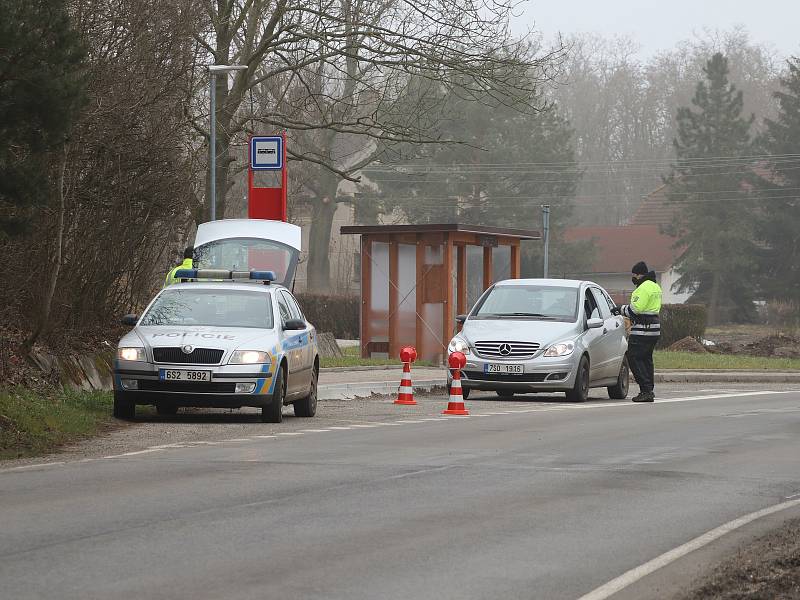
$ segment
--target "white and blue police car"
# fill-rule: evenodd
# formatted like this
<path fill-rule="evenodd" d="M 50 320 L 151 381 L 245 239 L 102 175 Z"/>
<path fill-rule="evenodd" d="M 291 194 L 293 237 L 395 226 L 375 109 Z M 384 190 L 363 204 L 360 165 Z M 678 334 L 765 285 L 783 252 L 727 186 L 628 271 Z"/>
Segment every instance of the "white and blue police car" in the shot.
<path fill-rule="evenodd" d="M 320 363 L 315 329 L 305 318 L 294 296 L 283 286 L 275 283 L 276 275 L 270 271 L 234 271 L 219 269 L 183 269 L 175 274 L 181 281 L 160 291 L 141 315 L 126 315 L 122 322 L 134 328 L 120 340 L 114 365 L 114 416 L 123 419 L 134 419 L 136 405 L 154 405 L 160 415 L 173 415 L 181 407 L 260 408 L 262 422 L 281 422 L 283 405 L 293 404 L 295 416 L 314 417 L 317 406 L 317 389 Z"/>

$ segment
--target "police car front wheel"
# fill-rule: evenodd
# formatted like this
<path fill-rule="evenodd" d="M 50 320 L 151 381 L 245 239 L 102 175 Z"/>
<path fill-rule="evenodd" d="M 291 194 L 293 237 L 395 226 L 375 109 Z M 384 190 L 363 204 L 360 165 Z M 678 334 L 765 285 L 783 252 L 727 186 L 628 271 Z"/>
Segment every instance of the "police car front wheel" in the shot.
<path fill-rule="evenodd" d="M 260 418 L 262 422 L 273 423 L 278 423 L 282 422 L 282 413 L 286 392 L 286 385 L 285 368 L 282 366 L 277 369 L 274 384 L 274 389 L 271 402 L 262 407 Z"/>
<path fill-rule="evenodd" d="M 135 403 L 128 393 L 115 390 L 114 392 L 113 409 L 113 416 L 116 418 L 126 420 L 133 420 L 135 417 Z"/>

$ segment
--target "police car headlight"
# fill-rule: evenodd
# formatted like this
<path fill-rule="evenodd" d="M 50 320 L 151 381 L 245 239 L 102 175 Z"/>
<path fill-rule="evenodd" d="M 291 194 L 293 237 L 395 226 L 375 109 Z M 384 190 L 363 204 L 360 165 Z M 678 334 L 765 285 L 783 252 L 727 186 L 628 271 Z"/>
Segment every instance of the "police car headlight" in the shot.
<path fill-rule="evenodd" d="M 118 347 L 117 357 L 120 359 L 130 361 L 144 361 L 145 357 L 144 348 L 136 347 Z"/>
<path fill-rule="evenodd" d="M 270 362 L 269 357 L 267 352 L 260 351 L 240 350 L 236 350 L 232 355 L 229 361 L 229 364 L 253 364 L 266 363 Z"/>
<path fill-rule="evenodd" d="M 565 342 L 554 344 L 547 349 L 544 354 L 545 357 L 561 357 L 571 355 L 575 348 L 575 343 L 569 341 Z"/>
<path fill-rule="evenodd" d="M 459 336 L 455 336 L 450 342 L 448 346 L 448 353 L 459 352 L 463 353 L 468 354 L 469 346 L 465 339 Z"/>

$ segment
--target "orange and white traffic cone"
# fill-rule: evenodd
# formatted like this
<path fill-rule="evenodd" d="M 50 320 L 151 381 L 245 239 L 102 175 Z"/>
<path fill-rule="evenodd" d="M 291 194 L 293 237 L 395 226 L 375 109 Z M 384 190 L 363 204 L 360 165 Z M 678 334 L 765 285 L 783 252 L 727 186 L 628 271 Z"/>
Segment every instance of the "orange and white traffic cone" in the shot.
<path fill-rule="evenodd" d="M 461 378 L 461 370 L 466 363 L 466 358 L 464 354 L 459 352 L 454 352 L 449 357 L 448 362 L 452 372 L 452 379 L 450 387 L 450 391 L 449 400 L 447 408 L 442 414 L 464 416 L 469 415 L 469 411 L 465 407 L 462 393 Z"/>
<path fill-rule="evenodd" d="M 394 404 L 409 405 L 416 405 L 417 403 L 413 396 L 413 388 L 411 378 L 410 364 L 416 359 L 416 350 L 412 347 L 404 347 L 400 353 L 400 357 L 403 362 L 403 372 L 401 382 L 398 391 L 398 396 Z"/>

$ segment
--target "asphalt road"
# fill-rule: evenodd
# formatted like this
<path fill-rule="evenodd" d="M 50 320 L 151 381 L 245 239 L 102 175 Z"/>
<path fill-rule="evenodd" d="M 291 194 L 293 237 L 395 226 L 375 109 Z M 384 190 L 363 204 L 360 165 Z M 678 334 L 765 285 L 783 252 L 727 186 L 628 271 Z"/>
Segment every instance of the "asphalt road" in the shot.
<path fill-rule="evenodd" d="M 354 599 L 577 598 L 634 567 L 739 516 L 779 503 L 800 490 L 800 392 L 775 387 L 773 391 L 753 387 L 721 390 L 705 385 L 702 389 L 660 388 L 664 402 L 644 406 L 605 400 L 599 392 L 588 404 L 573 405 L 556 398 L 496 403 L 481 395 L 470 399 L 471 418 L 439 418 L 444 398 L 426 397 L 411 411 L 380 400 L 349 421 L 323 403 L 319 419 L 288 420 L 267 430 L 250 421 L 242 438 L 184 439 L 174 445 L 155 445 L 108 457 L 92 456 L 44 465 L 0 466 L 0 598 L 97 598 Z"/>

